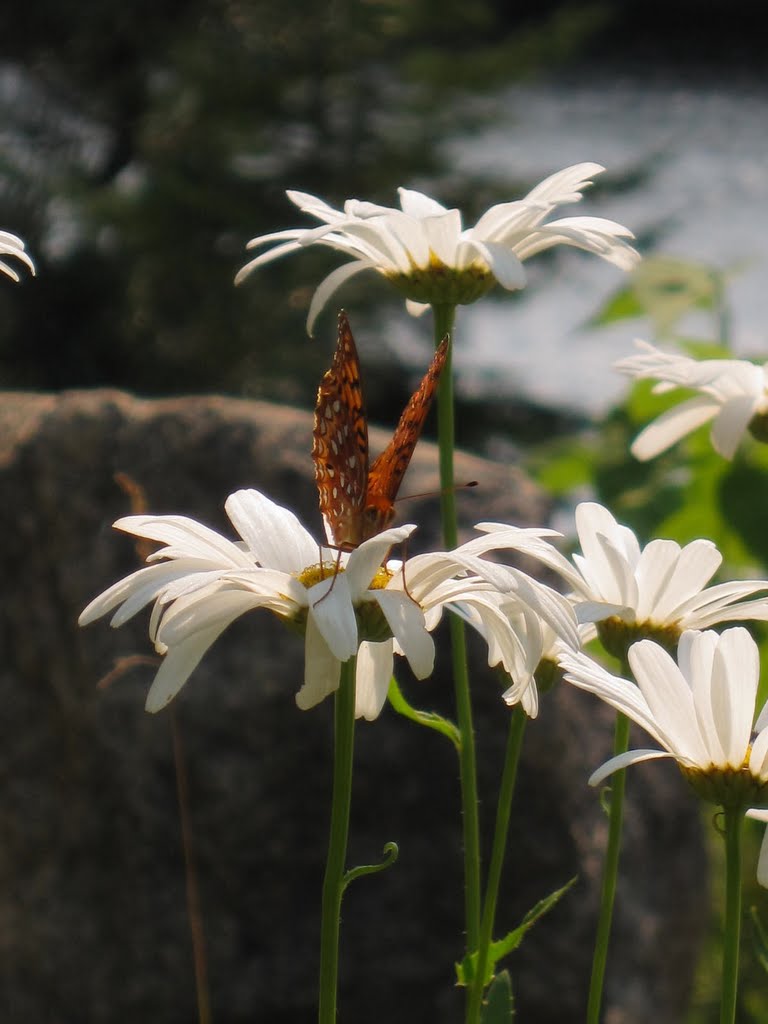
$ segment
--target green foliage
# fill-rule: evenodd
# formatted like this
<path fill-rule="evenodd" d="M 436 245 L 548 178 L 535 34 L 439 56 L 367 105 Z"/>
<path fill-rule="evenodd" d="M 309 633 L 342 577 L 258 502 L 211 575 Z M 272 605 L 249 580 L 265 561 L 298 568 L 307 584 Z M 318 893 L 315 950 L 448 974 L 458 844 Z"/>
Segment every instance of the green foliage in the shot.
<path fill-rule="evenodd" d="M 555 906 L 576 881 L 575 876 L 563 886 L 538 902 L 533 908 L 526 913 L 520 924 L 501 939 L 491 943 L 483 986 L 490 984 L 496 973 L 496 965 L 502 958 L 518 948 L 528 930 L 543 916 Z M 477 952 L 472 952 L 460 963 L 456 965 L 457 985 L 466 986 L 471 984 L 475 976 L 477 965 Z"/>
<path fill-rule="evenodd" d="M 724 317 L 724 283 L 722 273 L 700 264 L 659 255 L 643 260 L 626 285 L 611 298 L 592 320 L 593 325 L 605 325 L 629 318 L 648 316 L 657 336 L 666 337 L 672 335 L 682 317 L 694 310 L 701 310 L 715 315 L 720 322 Z"/>
<path fill-rule="evenodd" d="M 746 438 L 732 463 L 722 458 L 712 448 L 707 424 L 650 462 L 640 463 L 630 453 L 631 443 L 644 426 L 689 395 L 678 389 L 655 396 L 652 381 L 637 381 L 629 389 L 626 399 L 587 433 L 540 446 L 531 456 L 530 465 L 538 480 L 557 497 L 566 502 L 574 492 L 587 487 L 645 542 L 655 536 L 671 537 L 682 544 L 700 536 L 714 540 L 724 557 L 723 572 L 733 577 L 768 566 L 768 536 L 760 503 L 754 499 L 765 487 L 768 447 Z M 721 276 L 708 268 L 660 257 L 643 261 L 628 286 L 609 299 L 594 319 L 594 323 L 609 324 L 630 316 L 644 315 L 661 330 L 668 331 L 694 308 L 711 312 L 714 334 L 728 320 Z M 721 337 L 710 340 L 677 338 L 678 345 L 695 358 L 734 358 Z"/>
<path fill-rule="evenodd" d="M 494 980 L 489 989 L 481 1015 L 481 1024 L 507 1024 L 514 1019 L 515 1014 L 511 980 L 508 972 L 503 970 Z"/>

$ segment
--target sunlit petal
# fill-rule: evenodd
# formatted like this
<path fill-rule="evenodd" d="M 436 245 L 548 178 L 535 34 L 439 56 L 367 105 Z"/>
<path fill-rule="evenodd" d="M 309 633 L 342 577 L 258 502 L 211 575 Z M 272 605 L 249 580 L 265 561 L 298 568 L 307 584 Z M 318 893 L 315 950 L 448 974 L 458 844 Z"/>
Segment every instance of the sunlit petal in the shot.
<path fill-rule="evenodd" d="M 261 565 L 289 573 L 300 571 L 317 559 L 319 546 L 291 511 L 277 504 L 255 489 L 237 491 L 229 496 L 225 503 L 225 509 L 231 521 L 255 558 Z"/>
<path fill-rule="evenodd" d="M 392 672 L 393 658 L 393 642 L 391 640 L 379 643 L 364 642 L 360 646 L 357 658 L 355 706 L 355 716 L 371 721 L 378 717 L 386 700 Z"/>
<path fill-rule="evenodd" d="M 338 689 L 341 663 L 332 653 L 314 620 L 310 618 L 307 623 L 305 638 L 305 658 L 304 681 L 295 698 L 297 706 L 302 710 L 309 710 Z"/>

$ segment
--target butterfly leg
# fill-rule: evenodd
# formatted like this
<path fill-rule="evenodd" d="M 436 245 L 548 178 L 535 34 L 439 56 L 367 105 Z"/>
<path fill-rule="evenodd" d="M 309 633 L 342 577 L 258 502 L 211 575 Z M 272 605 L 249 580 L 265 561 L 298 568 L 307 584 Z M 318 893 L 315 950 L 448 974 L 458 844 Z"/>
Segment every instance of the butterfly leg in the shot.
<path fill-rule="evenodd" d="M 401 569 L 404 593 L 417 605 L 419 604 L 408 589 L 405 571 L 405 567 L 407 559 L 408 538 L 405 538 L 401 543 L 402 554 Z"/>
<path fill-rule="evenodd" d="M 342 553 L 342 549 L 340 546 L 337 550 L 337 556 L 333 574 L 333 580 L 329 588 L 324 595 L 315 602 L 312 607 L 316 607 L 329 596 L 335 586 L 335 582 L 340 570 L 341 557 Z M 321 579 L 324 579 L 324 563 L 322 557 L 322 549 L 320 548 Z"/>

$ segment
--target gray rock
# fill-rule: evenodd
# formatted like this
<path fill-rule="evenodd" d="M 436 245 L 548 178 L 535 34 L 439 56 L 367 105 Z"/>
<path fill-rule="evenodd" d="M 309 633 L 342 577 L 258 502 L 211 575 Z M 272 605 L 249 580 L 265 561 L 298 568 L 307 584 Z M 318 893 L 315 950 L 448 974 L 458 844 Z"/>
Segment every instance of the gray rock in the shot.
<path fill-rule="evenodd" d="M 331 701 L 303 714 L 293 704 L 301 676 L 302 644 L 266 613 L 246 615 L 219 640 L 168 712 L 150 717 L 142 707 L 153 669 L 144 616 L 114 632 L 104 621 L 79 630 L 76 616 L 91 597 L 138 565 L 133 541 L 110 526 L 131 507 L 113 475 L 122 471 L 142 487 L 149 511 L 187 513 L 229 533 L 222 502 L 238 487 L 255 486 L 295 509 L 308 526 L 320 527 L 310 461 L 311 416 L 292 409 L 215 397 L 144 401 L 115 391 L 2 395 L 0 402 L 2 580 L 0 632 L 0 957 L 2 1024 L 162 1021 L 183 1024 L 195 1019 L 195 999 L 172 743 L 172 724 L 184 750 L 213 1012 L 217 1024 L 259 1020 L 297 1024 L 315 1019 L 320 887 L 327 839 L 332 725 Z M 353 884 L 344 899 L 339 1020 L 378 1024 L 389 1020 L 459 1022 L 463 997 L 454 989 L 453 962 L 462 955 L 461 847 L 456 759 L 447 742 L 385 710 L 379 721 L 358 727 L 349 864 L 377 861 L 386 840 L 400 843 L 400 860 L 391 870 Z M 513 927 L 536 901 L 578 874 L 578 883 L 509 960 L 521 1019 L 541 1023 L 583 1020 L 606 824 L 586 776 L 610 752 L 612 714 L 590 696 L 562 686 L 544 699 L 540 718 L 528 726 L 497 932 Z M 631 774 L 623 871 L 608 979 L 607 1022 L 677 1024 L 683 1017 L 705 916 L 703 851 L 697 807 L 671 765 L 655 765 Z M 547 502 L 517 470 L 461 455 L 456 478 L 480 480 L 480 487 L 458 495 L 464 530 L 477 520 L 497 518 L 527 526 L 544 522 Z M 488 830 L 510 714 L 500 700 L 501 682 L 484 667 L 481 645 L 471 644 L 484 821 Z M 418 684 L 399 673 L 413 703 L 451 713 L 449 658 L 444 634 L 434 677 Z M 421 524 L 412 549 L 437 543 L 437 501 L 404 504 L 399 520 Z M 403 492 L 438 489 L 435 447 L 421 442 Z M 96 686 L 120 658 L 141 657 L 105 688 Z"/>

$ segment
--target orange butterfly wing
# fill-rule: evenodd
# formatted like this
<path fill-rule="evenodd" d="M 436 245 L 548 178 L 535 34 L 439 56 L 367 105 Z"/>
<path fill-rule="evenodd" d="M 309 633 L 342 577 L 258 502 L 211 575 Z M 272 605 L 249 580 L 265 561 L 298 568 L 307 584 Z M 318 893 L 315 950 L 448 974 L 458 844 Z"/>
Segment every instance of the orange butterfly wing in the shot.
<path fill-rule="evenodd" d="M 365 527 L 372 526 L 370 534 L 364 531 L 366 539 L 386 528 L 394 517 L 394 502 L 430 409 L 448 353 L 449 342 L 447 336 L 440 344 L 426 373 L 404 410 L 390 443 L 369 468 L 364 511 Z"/>
<path fill-rule="evenodd" d="M 368 442 L 367 417 L 362 394 L 359 358 L 346 314 L 342 310 L 338 318 L 338 340 L 332 364 L 319 385 L 315 411 L 312 452 L 321 513 L 329 527 L 334 543 L 340 547 L 355 547 L 361 542 L 360 529 L 368 479 Z"/>
<path fill-rule="evenodd" d="M 448 352 L 448 338 L 444 339 L 436 351 L 429 369 L 409 401 L 388 446 L 369 467 L 367 418 L 362 395 L 359 358 L 346 314 L 339 313 L 337 346 L 331 367 L 323 378 L 318 391 L 315 413 L 312 451 L 321 512 L 329 528 L 334 544 L 343 549 L 352 549 L 385 529 L 394 518 L 394 501 L 428 414 Z"/>

